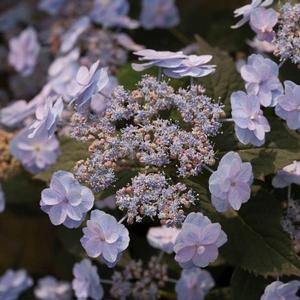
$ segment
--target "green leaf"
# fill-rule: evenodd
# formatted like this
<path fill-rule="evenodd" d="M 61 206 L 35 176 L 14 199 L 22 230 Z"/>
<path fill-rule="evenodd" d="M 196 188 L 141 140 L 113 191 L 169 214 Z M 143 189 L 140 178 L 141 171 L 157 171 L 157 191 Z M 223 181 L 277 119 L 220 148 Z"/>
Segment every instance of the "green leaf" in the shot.
<path fill-rule="evenodd" d="M 196 36 L 196 40 L 199 46 L 200 50 L 199 54 L 208 54 L 213 56 L 212 64 L 217 65 L 216 72 L 210 75 L 200 79 L 199 81 L 206 89 L 206 93 L 211 97 L 216 100 L 220 98 L 225 105 L 224 109 L 226 113 L 230 113 L 230 97 L 232 92 L 239 90 L 244 89 L 244 83 L 236 69 L 235 63 L 231 57 L 225 52 L 213 47 L 207 43 L 204 39 L 199 36 Z"/>
<path fill-rule="evenodd" d="M 214 289 L 210 292 L 209 293 L 205 298 L 205 300 L 232 300 L 231 291 L 229 287 L 226 287 L 222 288 L 218 288 Z M 241 300 L 242 298 L 238 299 Z"/>
<path fill-rule="evenodd" d="M 300 261 L 293 249 L 291 241 L 287 233 L 281 227 L 282 208 L 281 200 L 277 198 L 274 191 L 270 192 L 261 187 L 257 186 L 253 187 L 252 197 L 238 212 L 232 211 L 225 214 L 220 214 L 215 211 L 210 202 L 210 196 L 206 189 L 198 183 L 189 183 L 189 185 L 198 192 L 200 200 L 200 210 L 215 222 L 219 222 L 228 237 L 228 241 L 220 250 L 221 255 L 225 258 L 227 262 L 233 265 L 238 266 L 256 275 L 268 276 L 295 275 L 300 276 Z"/>
<path fill-rule="evenodd" d="M 296 160 L 300 160 L 300 135 L 296 132 L 289 129 L 286 124 L 276 117 L 270 117 L 269 120 L 271 127 L 271 132 L 266 134 L 266 142 L 262 147 L 257 147 L 250 145 L 243 145 L 238 142 L 235 136 L 233 125 L 229 124 L 226 124 L 223 129 L 224 133 L 220 135 L 214 140 L 215 144 L 215 148 L 221 152 L 220 159 L 227 151 L 238 151 L 244 161 L 251 162 L 255 177 L 263 181 L 265 176 L 276 173 L 280 169 Z"/>
<path fill-rule="evenodd" d="M 60 144 L 61 148 L 61 154 L 56 164 L 53 165 L 50 169 L 45 172 L 42 173 L 35 176 L 36 179 L 39 179 L 46 182 L 49 182 L 53 173 L 58 170 L 71 171 L 74 167 L 77 161 L 81 160 L 82 159 L 86 159 L 88 155 L 88 149 L 87 145 L 81 142 L 74 141 L 73 139 L 63 139 Z"/>
<path fill-rule="evenodd" d="M 255 276 L 239 268 L 236 268 L 232 276 L 231 281 L 232 296 L 232 300 L 241 300 L 239 299 L 248 300 L 256 300 L 260 299 L 261 295 L 262 295 L 266 285 L 268 284 L 268 281 L 262 277 L 258 276 Z"/>

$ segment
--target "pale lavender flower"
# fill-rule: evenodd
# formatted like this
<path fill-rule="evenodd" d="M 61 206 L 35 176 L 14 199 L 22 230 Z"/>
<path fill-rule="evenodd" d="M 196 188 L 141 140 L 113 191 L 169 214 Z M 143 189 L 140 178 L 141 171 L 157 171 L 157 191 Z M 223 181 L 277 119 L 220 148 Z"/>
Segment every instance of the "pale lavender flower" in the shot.
<path fill-rule="evenodd" d="M 177 300 L 204 300 L 206 294 L 216 285 L 212 277 L 208 271 L 197 268 L 191 268 L 189 269 L 184 269 L 182 270 L 180 279 L 177 281 L 175 289 L 177 294 Z"/>
<path fill-rule="evenodd" d="M 279 68 L 277 64 L 271 60 L 262 56 L 258 54 L 252 54 L 248 59 L 248 63 L 241 68 L 241 74 L 242 78 L 246 81 L 246 89 L 249 95 L 255 95 L 259 98 L 261 105 L 267 107 L 276 105 L 278 96 L 282 93 L 282 85 L 278 77 L 279 73 Z"/>
<path fill-rule="evenodd" d="M 58 156 L 59 152 L 59 143 L 55 136 L 48 138 L 48 136 L 39 136 L 29 139 L 28 136 L 32 131 L 26 128 L 17 134 L 17 136 L 11 141 L 10 148 L 11 154 L 22 163 L 23 167 L 29 172 L 33 174 L 36 174 L 46 170 L 57 161 Z"/>
<path fill-rule="evenodd" d="M 124 225 L 117 222 L 117 220 L 112 216 L 102 211 L 98 210 L 92 210 L 90 220 L 87 221 L 87 227 L 83 228 L 83 232 L 84 234 L 80 241 L 82 245 L 85 249 L 87 253 L 90 257 L 102 259 L 109 267 L 113 264 L 118 260 L 118 256 L 128 247 L 129 243 L 129 235 L 128 231 Z"/>
<path fill-rule="evenodd" d="M 97 113 L 99 115 L 103 115 L 109 105 L 111 95 L 113 91 L 118 85 L 118 80 L 117 78 L 113 76 L 109 76 L 109 80 L 105 87 L 102 89 L 101 93 L 96 94 L 92 97 L 90 106 L 93 112 Z"/>
<path fill-rule="evenodd" d="M 117 26 L 122 24 L 122 21 L 124 17 L 128 14 L 129 10 L 129 4 L 127 0 L 94 0 L 94 4 L 90 14 L 91 19 L 97 24 L 99 24 L 105 27 L 112 27 Z"/>
<path fill-rule="evenodd" d="M 147 29 L 160 28 L 170 28 L 175 26 L 179 24 L 180 19 L 179 18 L 179 13 L 176 5 L 174 0 L 142 0 L 142 9 L 140 17 L 140 21 L 143 27 Z"/>
<path fill-rule="evenodd" d="M 89 109 L 92 98 L 95 94 L 100 93 L 108 83 L 109 81 L 108 73 L 106 68 L 98 69 L 100 61 L 98 60 L 89 69 L 85 66 L 81 66 L 78 71 L 76 77 L 76 84 L 77 84 L 74 88 L 74 100 L 76 108 L 78 112 L 84 114 Z"/>
<path fill-rule="evenodd" d="M 278 102 L 275 111 L 278 116 L 286 121 L 289 128 L 292 129 L 296 130 L 300 129 L 300 85 L 298 85 L 291 81 L 285 81 L 284 83 L 285 89 L 284 94 L 278 97 Z"/>
<path fill-rule="evenodd" d="M 231 208 L 235 210 L 239 210 L 242 204 L 247 202 L 249 200 L 251 193 L 251 186 L 253 179 L 252 167 L 250 163 L 243 163 L 238 153 L 232 151 L 224 155 L 220 162 L 217 170 L 213 172 L 209 179 L 209 189 L 212 195 L 212 203 L 218 212 L 225 212 Z"/>
<path fill-rule="evenodd" d="M 5 195 L 1 185 L 0 183 L 0 213 L 2 213 L 5 209 L 5 200 L 6 202 L 5 198 Z"/>
<path fill-rule="evenodd" d="M 257 96 L 250 96 L 245 93 L 241 91 L 237 91 L 239 92 L 234 92 L 231 96 L 231 100 L 232 116 L 235 123 L 235 132 L 238 139 L 241 143 L 246 144 L 252 144 L 256 146 L 261 146 L 265 141 L 265 133 L 270 131 L 270 127 L 267 119 L 263 116 L 263 112 L 260 108 L 260 102 Z"/>
<path fill-rule="evenodd" d="M 275 33 L 273 29 L 277 22 L 278 21 L 277 12 L 271 8 L 269 9 L 265 9 L 264 7 L 260 7 L 256 9 L 255 9 L 251 15 L 250 20 L 250 25 L 252 29 L 257 35 L 257 39 L 261 41 L 265 41 L 272 42 L 275 36 Z"/>
<path fill-rule="evenodd" d="M 96 266 L 93 266 L 89 259 L 83 259 L 80 263 L 76 263 L 73 268 L 73 274 L 75 278 L 73 279 L 72 286 L 75 292 L 75 294 L 78 300 L 85 300 L 89 298 L 96 300 L 102 300 L 104 293 L 103 288 L 100 282 L 100 278 L 97 272 Z"/>
<path fill-rule="evenodd" d="M 62 53 L 66 53 L 72 49 L 76 43 L 81 34 L 87 30 L 90 26 L 91 25 L 89 17 L 85 16 L 82 16 L 74 22 L 67 32 L 63 35 L 62 40 L 61 47 L 60 45 L 60 50 Z"/>
<path fill-rule="evenodd" d="M 144 46 L 137 44 L 128 34 L 124 33 L 118 33 L 114 34 L 114 37 L 119 44 L 120 45 L 126 49 L 128 50 L 135 51 L 139 51 L 144 49 Z"/>
<path fill-rule="evenodd" d="M 14 270 L 8 269 L 0 279 L 0 299 L 3 300 L 15 300 L 19 299 L 19 298 L 22 293 L 33 285 L 33 281 L 28 275 L 26 271 L 24 270 L 12 271 Z"/>
<path fill-rule="evenodd" d="M 26 76 L 31 75 L 33 71 L 36 64 L 38 55 L 40 50 L 40 47 L 38 42 L 37 35 L 36 31 L 32 28 L 28 28 L 22 32 L 18 37 L 12 38 L 9 42 L 9 46 L 10 50 L 9 55 L 9 62 L 22 76 Z"/>
<path fill-rule="evenodd" d="M 183 224 L 182 228 L 175 241 L 174 250 L 176 254 L 175 259 L 183 268 L 189 268 L 194 266 L 199 267 L 205 267 L 216 260 L 218 256 L 218 248 L 225 244 L 227 241 L 227 236 L 221 228 L 220 223 L 211 223 L 211 221 L 201 213 L 195 213 L 193 212 L 188 215 Z"/>
<path fill-rule="evenodd" d="M 183 54 L 183 52 L 158 51 L 150 49 L 145 49 L 133 53 L 138 56 L 140 61 L 144 61 L 147 63 L 138 64 L 134 63 L 132 64 L 132 68 L 136 71 L 143 71 L 154 66 L 161 67 L 165 69 L 173 69 L 179 67 L 182 63 L 183 60 L 187 58 L 187 56 Z"/>
<path fill-rule="evenodd" d="M 0 111 L 0 122 L 4 127 L 13 128 L 18 127 L 23 124 L 25 120 L 30 119 L 34 115 L 36 110 L 38 106 L 45 104 L 46 98 L 51 94 L 51 88 L 49 84 L 46 84 L 38 95 L 35 96 L 31 101 L 27 102 L 24 100 L 19 100 L 14 102 L 1 110 Z"/>
<path fill-rule="evenodd" d="M 266 7 L 272 4 L 273 2 L 273 0 L 251 0 L 253 1 L 249 4 L 239 8 L 234 11 L 234 17 L 239 17 L 241 16 L 242 18 L 238 23 L 233 26 L 230 27 L 234 29 L 235 29 L 240 27 L 247 23 L 250 19 L 251 14 L 258 8 L 261 7 Z"/>
<path fill-rule="evenodd" d="M 194 77 L 203 77 L 208 75 L 214 72 L 216 66 L 214 65 L 207 65 L 208 62 L 212 59 L 212 55 L 200 55 L 202 56 L 194 55 L 190 55 L 185 59 L 184 59 L 179 67 L 170 69 L 165 69 L 164 71 L 165 75 L 166 75 L 173 78 L 182 78 L 187 76 Z"/>
<path fill-rule="evenodd" d="M 58 14 L 66 4 L 68 0 L 40 0 L 38 6 L 39 9 L 53 16 Z"/>
<path fill-rule="evenodd" d="M 293 163 L 286 166 L 281 170 L 278 171 L 276 175 L 273 179 L 272 181 L 272 185 L 277 188 L 283 188 L 288 186 L 293 183 L 300 185 L 300 162 L 298 161 L 294 161 Z"/>
<path fill-rule="evenodd" d="M 72 94 L 72 89 L 75 83 L 74 78 L 75 78 L 79 68 L 78 60 L 80 55 L 80 52 L 78 48 L 75 48 L 65 56 L 59 57 L 54 60 L 48 69 L 49 83 L 54 92 L 68 100 L 68 99 Z"/>
<path fill-rule="evenodd" d="M 72 293 L 71 284 L 67 282 L 61 281 L 59 281 L 55 278 L 51 276 L 46 276 L 38 281 L 37 287 L 34 290 L 34 294 L 37 299 L 46 300 L 71 300 L 72 298 Z"/>
<path fill-rule="evenodd" d="M 49 189 L 48 187 L 42 191 L 40 204 L 42 210 L 48 214 L 53 225 L 60 225 L 62 224 L 69 228 L 76 228 L 80 226 L 89 210 L 93 207 L 94 201 L 94 195 L 90 189 L 80 184 L 74 177 L 72 173 L 64 171 L 57 171 L 52 176 Z"/>
<path fill-rule="evenodd" d="M 162 227 L 151 227 L 148 232 L 147 235 L 147 239 L 150 245 L 155 248 L 159 249 L 167 253 L 171 254 L 173 251 L 174 244 L 178 234 L 180 230 L 174 227 L 160 226 Z"/>
<path fill-rule="evenodd" d="M 255 50 L 255 52 L 260 53 L 271 53 L 275 50 L 275 46 L 273 44 L 266 41 L 261 41 L 256 37 L 254 37 L 253 40 L 246 40 L 247 44 Z"/>
<path fill-rule="evenodd" d="M 57 123 L 63 111 L 64 106 L 63 101 L 61 97 L 57 98 L 49 97 L 43 105 L 38 106 L 35 113 L 36 119 L 29 128 L 33 130 L 31 131 L 28 137 L 32 138 L 40 136 L 48 136 L 50 139 L 54 134 L 56 130 Z"/>
<path fill-rule="evenodd" d="M 280 281 L 275 281 L 267 286 L 261 298 L 261 300 L 299 300 L 300 298 L 296 294 L 300 286 L 300 281 L 296 280 L 294 280 L 287 283 L 284 283 Z"/>

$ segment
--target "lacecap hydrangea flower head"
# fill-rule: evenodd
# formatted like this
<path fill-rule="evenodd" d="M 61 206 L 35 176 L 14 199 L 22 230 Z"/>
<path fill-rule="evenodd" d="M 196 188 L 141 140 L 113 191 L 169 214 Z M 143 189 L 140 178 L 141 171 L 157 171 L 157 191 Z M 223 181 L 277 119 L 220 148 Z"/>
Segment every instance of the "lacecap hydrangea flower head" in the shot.
<path fill-rule="evenodd" d="M 191 268 L 182 270 L 180 279 L 177 282 L 175 288 L 178 300 L 204 300 L 207 293 L 216 285 L 212 277 L 208 271 L 199 268 L 193 267 Z"/>
<path fill-rule="evenodd" d="M 261 300 L 299 300 L 300 298 L 296 295 L 298 290 L 299 290 L 300 285 L 300 281 L 296 280 L 294 280 L 287 283 L 284 283 L 280 281 L 276 281 L 267 286 L 261 298 Z"/>
<path fill-rule="evenodd" d="M 41 202 L 40 200 L 41 209 L 49 215 L 52 224 L 56 225 L 60 225 L 62 224 L 69 228 L 75 228 L 80 226 L 89 210 L 93 207 L 94 201 L 94 195 L 90 189 L 80 184 L 74 177 L 72 173 L 64 171 L 57 171 L 52 176 L 49 188 L 43 190 L 41 196 Z"/>
<path fill-rule="evenodd" d="M 81 239 L 81 243 L 84 248 L 89 256 L 95 258 L 100 258 L 110 267 L 116 263 L 119 258 L 120 254 L 128 247 L 129 243 L 129 232 L 123 224 L 118 223 L 116 219 L 112 216 L 102 211 L 98 210 L 93 210 L 91 213 L 90 220 L 87 221 L 87 226 L 82 229 L 84 234 Z"/>
<path fill-rule="evenodd" d="M 213 205 L 218 212 L 225 212 L 231 208 L 235 210 L 239 210 L 242 204 L 248 201 L 250 197 L 251 191 L 251 186 L 253 179 L 252 167 L 250 163 L 243 163 L 238 153 L 232 151 L 224 155 L 220 162 L 217 170 L 210 176 L 209 181 L 209 189 L 211 193 L 211 200 Z"/>
<path fill-rule="evenodd" d="M 86 300 L 90 298 L 94 300 L 102 300 L 104 293 L 103 288 L 100 282 L 100 278 L 98 274 L 96 266 L 93 266 L 90 260 L 85 258 L 80 263 L 76 263 L 73 268 L 73 272 L 74 278 L 72 282 L 72 286 L 76 296 L 80 300 Z"/>
<path fill-rule="evenodd" d="M 175 241 L 174 250 L 176 254 L 175 259 L 183 268 L 198 267 L 205 267 L 216 260 L 218 256 L 218 248 L 225 244 L 227 241 L 227 237 L 219 223 L 213 223 L 205 216 L 199 212 L 197 213 L 193 212 L 188 215 L 183 224 L 182 228 Z"/>

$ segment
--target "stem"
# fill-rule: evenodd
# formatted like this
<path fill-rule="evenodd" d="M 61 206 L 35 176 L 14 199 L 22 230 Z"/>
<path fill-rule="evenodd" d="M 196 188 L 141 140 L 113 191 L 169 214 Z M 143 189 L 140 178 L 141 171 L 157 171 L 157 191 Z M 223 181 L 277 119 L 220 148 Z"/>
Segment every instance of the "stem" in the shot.
<path fill-rule="evenodd" d="M 284 60 L 280 62 L 279 67 L 280 68 L 283 66 L 286 61 L 286 59 L 284 59 Z"/>
<path fill-rule="evenodd" d="M 122 224 L 125 219 L 126 219 L 128 215 L 126 214 L 117 222 L 120 224 Z"/>
<path fill-rule="evenodd" d="M 161 249 L 159 256 L 158 257 L 158 262 L 160 262 L 162 260 L 164 253 Z"/>
<path fill-rule="evenodd" d="M 158 71 L 157 80 L 160 81 L 161 81 L 162 77 L 162 68 L 160 67 L 159 66 Z"/>
<path fill-rule="evenodd" d="M 190 87 L 192 87 L 195 83 L 194 82 L 194 78 L 192 77 L 190 77 Z"/>
<path fill-rule="evenodd" d="M 100 282 L 105 284 L 109 284 L 109 285 L 113 284 L 113 281 L 104 279 L 101 279 Z"/>
<path fill-rule="evenodd" d="M 233 122 L 235 121 L 231 118 L 226 118 L 228 119 L 221 119 L 218 121 L 223 122 L 225 123 L 226 122 Z"/>
<path fill-rule="evenodd" d="M 178 280 L 170 278 L 168 278 L 167 281 L 168 282 L 176 284 Z"/>
<path fill-rule="evenodd" d="M 204 168 L 209 171 L 209 172 L 214 173 L 214 170 L 213 170 L 209 167 L 207 165 L 203 165 L 203 169 Z"/>

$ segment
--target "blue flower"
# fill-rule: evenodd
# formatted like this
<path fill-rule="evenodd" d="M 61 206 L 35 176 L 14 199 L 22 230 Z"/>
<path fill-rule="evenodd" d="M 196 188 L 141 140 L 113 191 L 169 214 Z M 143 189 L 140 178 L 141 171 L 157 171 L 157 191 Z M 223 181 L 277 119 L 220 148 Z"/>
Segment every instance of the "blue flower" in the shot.
<path fill-rule="evenodd" d="M 56 130 L 57 123 L 63 111 L 64 106 L 63 101 L 61 97 L 57 99 L 53 98 L 47 98 L 45 104 L 38 106 L 36 110 L 36 119 L 29 128 L 33 131 L 28 135 L 29 138 L 33 138 L 41 136 L 43 137 L 47 135 L 50 139 L 54 134 Z"/>
<path fill-rule="evenodd" d="M 182 78 L 187 76 L 194 77 L 203 77 L 208 75 L 214 72 L 216 66 L 214 65 L 205 65 L 212 59 L 212 55 L 204 55 L 200 56 L 194 55 L 190 55 L 185 59 L 183 60 L 180 66 L 176 68 L 166 69 L 164 71 L 165 75 L 166 75 L 173 78 Z"/>
<path fill-rule="evenodd" d="M 216 285 L 212 277 L 208 271 L 193 267 L 194 268 L 184 269 L 182 270 L 180 279 L 177 281 L 175 289 L 177 294 L 177 300 L 204 300 L 206 294 Z"/>
<path fill-rule="evenodd" d="M 5 195 L 2 188 L 2 187 L 0 183 L 0 213 L 2 213 L 5 209 Z"/>
<path fill-rule="evenodd" d="M 142 61 L 146 61 L 146 63 L 138 64 L 134 63 L 132 64 L 132 68 L 136 71 L 143 71 L 154 66 L 161 67 L 165 69 L 172 69 L 177 68 L 182 64 L 183 60 L 187 58 L 187 56 L 180 51 L 179 52 L 163 51 L 158 51 L 150 49 L 145 49 L 133 53 L 138 56 L 139 56 L 139 60 Z"/>
<path fill-rule="evenodd" d="M 188 215 L 183 224 L 182 228 L 175 241 L 174 250 L 176 254 L 175 259 L 183 268 L 189 268 L 194 266 L 199 267 L 205 267 L 216 260 L 218 256 L 218 248 L 225 244 L 227 241 L 227 237 L 219 223 L 211 223 L 211 221 L 201 213 L 195 213 L 193 212 Z"/>
<path fill-rule="evenodd" d="M 127 0 L 94 0 L 94 4 L 90 14 L 91 19 L 96 23 L 101 25 L 105 27 L 111 27 L 118 26 L 122 24 L 122 20 L 126 17 L 129 11 L 129 4 Z"/>
<path fill-rule="evenodd" d="M 239 92 L 234 92 L 231 96 L 231 100 L 232 116 L 235 123 L 235 132 L 237 137 L 241 143 L 246 144 L 252 144 L 257 146 L 261 146 L 265 141 L 265 133 L 270 131 L 270 127 L 267 119 L 263 116 L 263 112 L 260 108 L 260 102 L 257 96 L 250 96 L 245 93 L 241 91 L 237 91 Z"/>
<path fill-rule="evenodd" d="M 272 41 L 275 36 L 275 31 L 274 33 L 273 28 L 277 23 L 278 19 L 276 10 L 270 9 L 266 9 L 262 7 L 258 7 L 260 8 L 255 9 L 251 15 L 250 20 L 250 25 L 253 31 L 257 32 L 257 39 L 261 41 L 273 42 Z"/>
<path fill-rule="evenodd" d="M 209 189 L 212 195 L 212 203 L 218 212 L 224 212 L 230 209 L 231 206 L 235 210 L 239 210 L 242 204 L 248 201 L 250 197 L 251 193 L 251 186 L 253 179 L 252 167 L 250 163 L 243 163 L 238 153 L 230 151 L 221 160 L 218 167 L 217 171 L 213 172 L 209 179 Z"/>
<path fill-rule="evenodd" d="M 71 26 L 65 33 L 62 38 L 62 42 L 60 48 L 60 52 L 65 53 L 66 53 L 71 50 L 72 50 L 78 39 L 81 34 L 89 28 L 91 24 L 90 21 L 89 17 L 85 16 L 82 16 L 74 22 Z"/>
<path fill-rule="evenodd" d="M 53 225 L 58 225 L 62 224 L 69 228 L 76 228 L 80 226 L 89 210 L 93 207 L 94 201 L 94 195 L 90 189 L 80 184 L 74 177 L 72 173 L 64 171 L 57 171 L 52 176 L 49 189 L 48 187 L 42 191 L 40 204 L 42 210 L 48 214 Z"/>
<path fill-rule="evenodd" d="M 98 210 L 92 210 L 90 220 L 87 221 L 87 227 L 83 228 L 84 235 L 81 239 L 81 243 L 84 248 L 89 256 L 95 258 L 101 258 L 109 266 L 115 263 L 118 259 L 120 254 L 128 247 L 129 243 L 129 235 L 128 231 L 124 225 L 118 223 L 116 219 L 112 216 L 102 211 Z"/>
<path fill-rule="evenodd" d="M 174 227 L 160 226 L 162 227 L 151 227 L 148 232 L 147 235 L 147 239 L 150 245 L 155 248 L 159 249 L 167 253 L 171 254 L 173 251 L 174 244 L 178 234 L 180 230 Z"/>
<path fill-rule="evenodd" d="M 38 281 L 38 285 L 37 286 L 34 290 L 34 294 L 37 299 L 46 300 L 71 300 L 72 298 L 72 293 L 71 284 L 67 282 L 61 281 L 62 282 L 57 281 L 54 277 L 50 276 L 46 276 Z"/>
<path fill-rule="evenodd" d="M 17 134 L 17 136 L 11 141 L 10 148 L 11 154 L 22 163 L 23 167 L 29 172 L 33 174 L 36 174 L 46 170 L 57 161 L 57 159 L 59 152 L 59 143 L 55 136 L 48 138 L 48 136 L 38 136 L 30 139 L 28 136 L 32 131 L 26 128 Z"/>
<path fill-rule="evenodd" d="M 286 81 L 284 82 L 285 88 L 284 94 L 278 97 L 278 103 L 275 109 L 276 114 L 281 118 L 285 120 L 286 120 L 287 124 L 290 129 L 294 129 L 296 130 L 300 129 L 300 85 L 298 85 L 291 81 Z"/>
<path fill-rule="evenodd" d="M 279 80 L 278 76 L 279 72 L 279 68 L 277 64 L 271 60 L 260 55 L 252 54 L 248 59 L 248 63 L 241 68 L 241 73 L 242 77 L 246 82 L 246 88 L 249 95 L 255 95 L 259 98 L 261 105 L 267 107 L 276 105 L 278 96 L 282 94 L 282 85 Z"/>
<path fill-rule="evenodd" d="M 103 298 L 104 293 L 103 288 L 100 282 L 100 278 L 97 272 L 97 268 L 93 265 L 89 259 L 84 259 L 79 263 L 75 263 L 73 270 L 73 274 L 75 278 L 73 279 L 72 286 L 75 292 L 75 294 L 78 300 L 85 300 L 90 297 L 94 300 L 99 300 Z"/>
<path fill-rule="evenodd" d="M 179 18 L 179 14 L 174 0 L 142 0 L 142 9 L 140 17 L 140 21 L 143 27 L 147 29 L 160 28 L 170 28 L 175 26 L 179 24 L 180 19 Z"/>
<path fill-rule="evenodd" d="M 242 16 L 242 18 L 236 25 L 232 26 L 230 27 L 234 29 L 235 29 L 240 27 L 247 23 L 250 19 L 251 14 L 258 8 L 261 7 L 266 7 L 272 4 L 273 2 L 273 0 L 252 0 L 251 4 L 246 5 L 235 10 L 234 13 L 234 17 L 238 17 Z"/>
<path fill-rule="evenodd" d="M 300 281 L 296 280 L 294 280 L 287 283 L 284 283 L 280 281 L 275 281 L 267 286 L 260 300 L 299 300 L 300 298 L 296 295 L 298 290 L 300 286 Z"/>
<path fill-rule="evenodd" d="M 93 96 L 98 93 L 102 91 L 109 81 L 108 73 L 106 68 L 99 69 L 98 71 L 98 67 L 100 62 L 98 59 L 89 69 L 85 66 L 81 66 L 78 71 L 76 77 L 77 87 L 76 85 L 74 95 L 74 100 L 76 108 L 79 113 L 84 114 L 88 111 Z"/>
<path fill-rule="evenodd" d="M 16 71 L 20 72 L 22 76 L 26 76 L 31 75 L 33 71 L 37 61 L 37 59 L 40 49 L 39 43 L 38 43 L 36 31 L 32 28 L 28 28 L 22 32 L 18 37 L 12 38 L 9 42 L 10 53 L 9 54 L 9 63 L 14 67 Z"/>
<path fill-rule="evenodd" d="M 25 270 L 21 270 L 15 271 L 11 270 L 7 270 L 1 278 L 0 276 L 0 299 L 3 300 L 15 300 L 19 299 L 19 298 L 22 293 L 33 285 L 33 280 L 30 278 Z"/>

